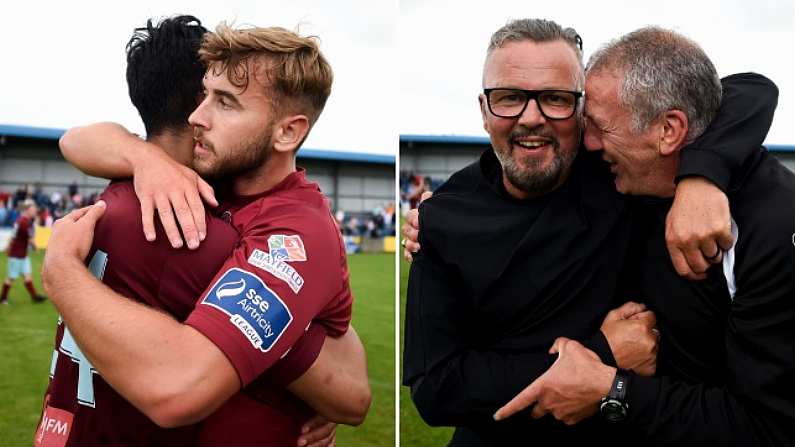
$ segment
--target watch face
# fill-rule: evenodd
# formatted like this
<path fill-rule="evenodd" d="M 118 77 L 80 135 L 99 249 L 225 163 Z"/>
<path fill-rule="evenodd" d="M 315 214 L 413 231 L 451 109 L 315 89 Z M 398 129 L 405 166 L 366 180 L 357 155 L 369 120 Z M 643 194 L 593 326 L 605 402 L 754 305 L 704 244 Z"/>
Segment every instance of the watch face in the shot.
<path fill-rule="evenodd" d="M 625 419 L 627 415 L 627 413 L 625 405 L 619 401 L 614 399 L 608 399 L 601 404 L 600 408 L 600 412 L 608 421 L 615 422 L 621 421 Z"/>

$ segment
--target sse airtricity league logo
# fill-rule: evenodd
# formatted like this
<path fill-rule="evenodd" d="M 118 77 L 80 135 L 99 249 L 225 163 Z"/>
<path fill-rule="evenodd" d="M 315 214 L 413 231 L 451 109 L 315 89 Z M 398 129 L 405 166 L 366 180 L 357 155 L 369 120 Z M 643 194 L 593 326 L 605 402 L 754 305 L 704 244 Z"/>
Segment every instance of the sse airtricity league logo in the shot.
<path fill-rule="evenodd" d="M 220 299 L 227 297 L 240 295 L 245 289 L 246 284 L 244 279 L 241 278 L 239 281 L 235 281 L 221 284 L 218 287 L 215 293 L 217 298 Z"/>
<path fill-rule="evenodd" d="M 238 268 L 229 268 L 213 286 L 201 302 L 201 304 L 209 305 L 223 312 L 229 316 L 229 320 L 249 341 L 256 348 L 264 352 L 268 352 L 284 332 L 292 320 L 292 316 L 287 306 L 276 293 L 272 290 L 256 275 Z"/>

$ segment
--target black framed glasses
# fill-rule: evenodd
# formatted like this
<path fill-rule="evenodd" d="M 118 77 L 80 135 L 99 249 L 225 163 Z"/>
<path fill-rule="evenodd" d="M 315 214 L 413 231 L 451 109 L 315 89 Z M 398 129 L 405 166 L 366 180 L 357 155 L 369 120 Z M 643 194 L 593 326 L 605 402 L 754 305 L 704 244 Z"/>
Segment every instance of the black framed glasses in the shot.
<path fill-rule="evenodd" d="M 584 94 L 580 91 L 552 90 L 528 90 L 505 88 L 490 88 L 484 90 L 489 110 L 493 115 L 504 118 L 515 118 L 521 116 L 525 111 L 530 100 L 535 100 L 542 115 L 546 118 L 552 120 L 562 120 L 570 118 L 574 115 L 578 101 Z"/>

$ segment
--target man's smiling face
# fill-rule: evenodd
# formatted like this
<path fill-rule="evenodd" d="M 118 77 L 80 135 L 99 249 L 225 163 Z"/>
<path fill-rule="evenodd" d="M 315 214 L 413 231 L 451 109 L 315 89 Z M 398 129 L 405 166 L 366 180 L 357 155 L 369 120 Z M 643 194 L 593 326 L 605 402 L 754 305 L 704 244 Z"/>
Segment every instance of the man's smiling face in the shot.
<path fill-rule="evenodd" d="M 530 100 L 524 112 L 516 118 L 503 118 L 493 115 L 489 110 L 485 96 L 481 94 L 479 98 L 484 126 L 490 136 L 491 142 L 503 168 L 505 187 L 514 195 L 525 197 L 546 193 L 561 184 L 566 177 L 580 142 L 580 129 L 576 115 L 564 120 L 549 120 L 542 115 L 535 100 Z M 582 78 L 580 65 L 574 50 L 563 40 L 547 42 L 513 41 L 493 50 L 487 58 L 484 69 L 483 88 L 512 88 L 530 90 L 555 90 L 578 91 L 579 87 L 577 80 Z"/>
<path fill-rule="evenodd" d="M 611 172 L 616 175 L 615 186 L 620 193 L 644 195 L 656 190 L 651 183 L 657 175 L 656 169 L 661 161 L 657 145 L 659 141 L 659 127 L 654 122 L 644 131 L 636 133 L 632 131 L 631 123 L 632 117 L 619 100 L 618 91 L 622 75 L 605 70 L 594 74 L 589 74 L 586 79 L 585 128 L 584 142 L 586 149 L 593 151 L 603 151 L 602 158 L 609 163 Z"/>

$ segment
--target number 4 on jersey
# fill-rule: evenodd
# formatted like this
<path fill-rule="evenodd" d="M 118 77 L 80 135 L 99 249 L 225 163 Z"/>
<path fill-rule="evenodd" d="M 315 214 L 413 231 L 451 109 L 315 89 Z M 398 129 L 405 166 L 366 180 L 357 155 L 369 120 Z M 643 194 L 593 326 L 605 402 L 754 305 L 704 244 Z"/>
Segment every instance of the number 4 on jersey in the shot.
<path fill-rule="evenodd" d="M 64 332 L 59 349 L 53 352 L 53 357 L 51 366 L 50 375 L 54 376 L 59 351 L 67 356 L 74 362 L 78 364 L 78 376 L 77 399 L 80 404 L 94 408 L 95 406 L 95 399 L 93 383 L 93 375 L 97 373 L 90 361 L 85 356 L 77 344 L 68 328 L 64 326 Z M 88 267 L 94 276 L 101 280 L 103 278 L 107 262 L 107 253 L 97 250 Z"/>

